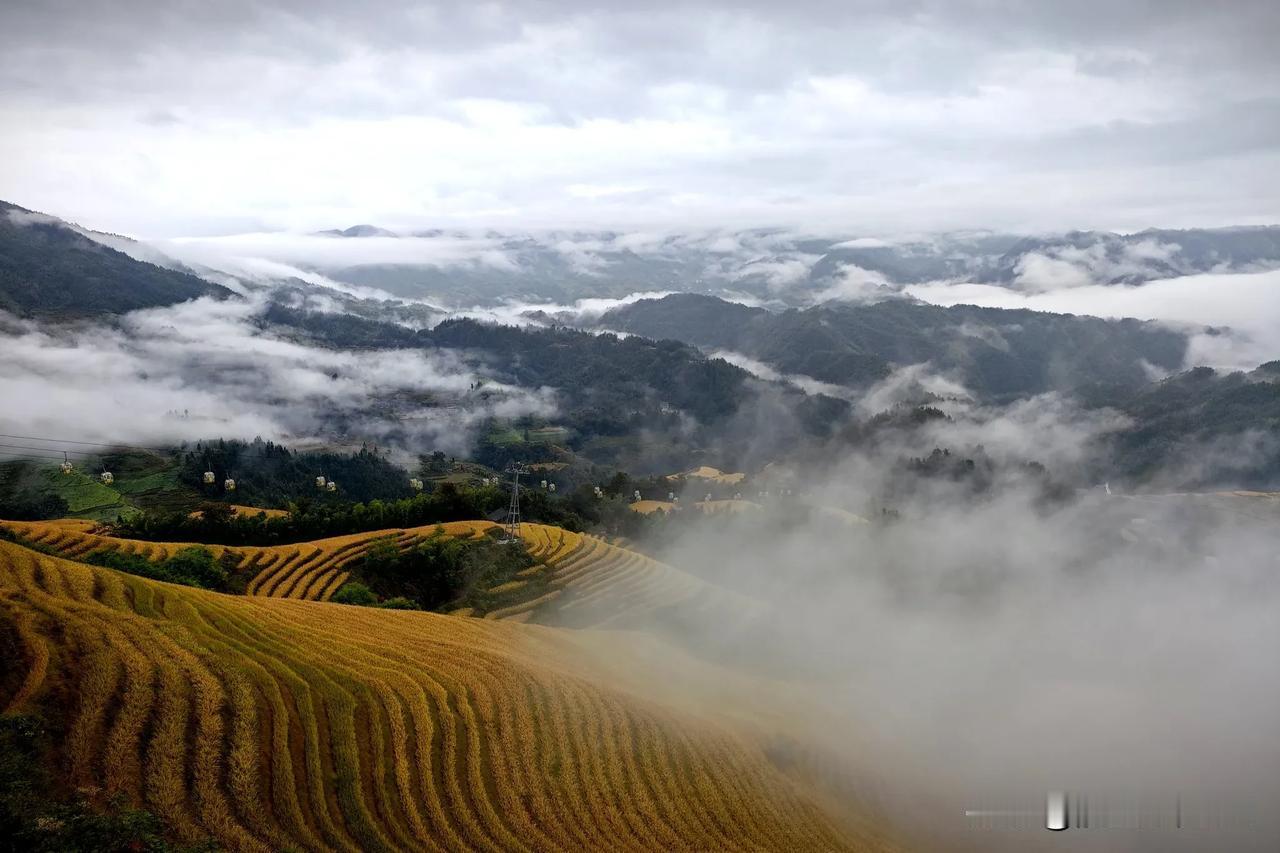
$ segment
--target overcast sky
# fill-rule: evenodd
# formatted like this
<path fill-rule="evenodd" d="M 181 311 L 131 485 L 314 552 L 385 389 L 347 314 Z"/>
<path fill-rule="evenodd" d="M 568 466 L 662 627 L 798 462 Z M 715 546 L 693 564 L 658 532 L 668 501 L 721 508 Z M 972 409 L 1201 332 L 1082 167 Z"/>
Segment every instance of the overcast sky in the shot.
<path fill-rule="evenodd" d="M 372 222 L 390 227 L 442 225 L 498 228 L 776 225 L 877 234 L 975 228 L 1034 230 L 1274 223 L 1280 218 L 1280 8 L 1274 0 L 1009 2 L 645 2 L 607 4 L 560 0 L 521 3 L 179 2 L 4 2 L 0 19 L 0 198 L 99 228 L 148 237 L 207 235 L 266 229 L 309 229 Z"/>

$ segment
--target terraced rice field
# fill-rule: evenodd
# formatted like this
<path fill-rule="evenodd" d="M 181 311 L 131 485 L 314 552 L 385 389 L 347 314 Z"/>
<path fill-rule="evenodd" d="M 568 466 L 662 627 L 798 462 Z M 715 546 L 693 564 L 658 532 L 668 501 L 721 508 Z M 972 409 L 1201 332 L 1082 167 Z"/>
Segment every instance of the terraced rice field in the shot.
<path fill-rule="evenodd" d="M 633 502 L 629 504 L 629 508 L 633 511 L 647 515 L 654 512 L 667 512 L 674 511 L 678 505 L 673 502 L 668 501 L 650 500 L 646 499 Z"/>
<path fill-rule="evenodd" d="M 291 545 L 229 548 L 216 545 L 205 546 L 219 558 L 228 551 L 238 556 L 236 571 L 253 573 L 247 589 L 249 595 L 327 600 L 351 575 L 345 567 L 358 558 L 375 542 L 391 539 L 402 548 L 407 548 L 431 535 L 441 526 L 448 536 L 477 537 L 496 527 L 493 523 L 476 521 L 429 525 L 411 529 L 374 531 Z M 70 559 L 82 559 L 95 552 L 107 550 L 140 556 L 150 560 L 160 560 L 194 543 L 169 543 L 122 539 L 92 533 L 93 523 L 73 520 L 52 522 L 0 522 L 3 526 L 26 540 Z"/>
<path fill-rule="evenodd" d="M 707 582 L 646 556 L 587 534 L 577 534 L 554 527 L 525 523 L 521 530 L 531 553 L 548 567 L 551 591 L 536 600 L 526 601 L 490 615 L 496 618 L 521 617 L 548 624 L 578 627 L 623 627 L 643 623 L 658 612 L 683 611 L 684 616 L 695 616 L 698 611 L 728 608 L 739 618 L 746 618 L 761 609 L 761 603 Z"/>
<path fill-rule="evenodd" d="M 153 560 L 163 559 L 186 547 L 191 547 L 198 543 L 174 543 L 121 539 L 97 534 L 93 532 L 99 525 L 95 522 L 78 519 L 59 519 L 61 520 L 33 522 L 0 521 L 0 526 L 30 542 L 70 559 L 82 559 L 92 553 L 105 550 L 116 551 Z M 219 557 L 228 550 L 237 551 L 218 545 L 203 546 Z"/>
<path fill-rule="evenodd" d="M 539 562 L 520 577 L 487 591 L 500 597 L 496 606 L 483 615 L 488 618 L 571 626 L 623 627 L 641 622 L 656 611 L 682 610 L 690 616 L 708 608 L 731 608 L 737 615 L 750 614 L 760 607 L 759 603 L 710 584 L 634 551 L 608 543 L 598 537 L 527 522 L 520 527 L 530 554 Z M 218 557 L 228 551 L 238 556 L 237 570 L 253 574 L 245 592 L 253 596 L 327 601 L 351 575 L 347 567 L 375 543 L 390 540 L 404 550 L 442 528 L 447 536 L 479 537 L 496 528 L 490 521 L 466 521 L 412 528 L 368 532 L 289 545 L 229 548 L 207 545 Z M 91 523 L 60 520 L 56 522 L 3 522 L 3 526 L 34 543 L 70 559 L 81 559 L 98 550 L 116 550 L 158 561 L 191 543 L 158 543 L 114 538 L 90 533 Z"/>
<path fill-rule="evenodd" d="M 5 679 L 0 709 L 40 711 L 59 727 L 56 760 L 71 785 L 92 785 L 151 809 L 188 842 L 209 836 L 232 850 L 492 850 L 897 850 L 870 823 L 837 822 L 806 786 L 769 760 L 767 746 L 746 730 L 619 687 L 590 659 L 612 642 L 611 664 L 625 667 L 625 648 L 613 632 L 573 631 L 416 612 L 395 612 L 284 598 L 233 596 L 169 585 L 46 555 L 0 540 L 0 628 L 17 641 L 19 679 Z M 536 530 L 526 533 L 565 573 L 565 592 L 599 574 L 586 590 L 624 585 L 629 573 L 653 570 L 626 562 L 598 540 Z"/>
<path fill-rule="evenodd" d="M 324 600 L 328 600 L 348 578 L 350 573 L 345 567 L 362 556 L 369 547 L 378 542 L 391 540 L 402 550 L 409 548 L 443 528 L 445 535 L 466 538 L 483 536 L 487 531 L 497 528 L 492 522 L 466 521 L 404 529 L 383 530 L 328 538 L 305 543 L 257 548 L 239 548 L 244 555 L 238 570 L 252 571 L 254 575 L 246 590 L 249 595 Z"/>
<path fill-rule="evenodd" d="M 275 518 L 287 516 L 288 512 L 284 510 L 263 508 L 234 504 L 230 504 L 229 506 L 233 514 L 246 517 L 255 517 L 261 515 L 267 518 Z M 197 510 L 190 513 L 193 518 L 202 514 L 201 510 Z"/>

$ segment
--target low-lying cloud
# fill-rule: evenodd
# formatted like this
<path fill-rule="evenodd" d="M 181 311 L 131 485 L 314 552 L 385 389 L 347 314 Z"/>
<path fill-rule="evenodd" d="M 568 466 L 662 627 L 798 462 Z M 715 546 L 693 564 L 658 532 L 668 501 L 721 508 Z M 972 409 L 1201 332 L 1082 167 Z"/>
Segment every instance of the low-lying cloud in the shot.
<path fill-rule="evenodd" d="M 1172 243 L 1163 243 L 1155 239 L 1145 239 L 1136 242 L 1110 245 L 1106 242 L 1097 242 L 1081 247 L 1070 245 L 1059 246 L 1044 252 L 1031 252 L 1020 258 L 1015 267 L 1014 286 L 1032 293 L 1048 292 L 1065 288 L 1084 287 L 1096 283 L 1150 278 L 1153 269 L 1167 271 L 1181 247 Z"/>
<path fill-rule="evenodd" d="M 851 452 L 795 469 L 796 496 L 764 498 L 763 514 L 713 519 L 659 534 L 647 543 L 659 556 L 714 583 L 770 603 L 769 615 L 750 625 L 711 610 L 686 629 L 645 626 L 740 670 L 787 673 L 782 729 L 796 737 L 792 760 L 812 760 L 861 781 L 843 797 L 874 803 L 922 849 L 984 851 L 1062 849 L 1042 828 L 1044 792 L 1061 789 L 1094 795 L 1095 830 L 1070 842 L 1113 851 L 1269 850 L 1280 830 L 1264 798 L 1280 786 L 1280 752 L 1272 724 L 1280 714 L 1280 679 L 1272 651 L 1280 645 L 1280 559 L 1275 553 L 1274 500 L 1240 496 L 1110 496 L 1098 487 L 1046 506 L 1030 485 L 1007 479 L 979 497 L 945 481 L 926 493 L 897 492 L 890 518 L 876 513 L 903 446 Z M 930 437 L 954 445 L 969 441 L 1071 462 L 1084 438 L 1111 425 L 1083 417 L 1065 400 L 1045 398 L 994 413 L 969 412 Z M 1189 816 L 1217 808 L 1227 822 L 1213 829 L 1125 831 L 1101 829 L 1104 793 L 1113 795 L 1112 806 L 1145 802 L 1171 809 L 1179 795 Z M 1031 809 L 1022 830 L 973 831 L 965 809 Z M 842 524 L 836 511 L 871 516 L 872 524 Z M 772 700 L 761 695 L 756 706 L 767 716 Z M 826 510 L 805 515 L 804 504 Z"/>
<path fill-rule="evenodd" d="M 448 350 L 334 350 L 289 339 L 260 323 L 263 297 L 242 300 L 201 300 L 125 315 L 117 327 L 95 325 L 54 328 L 6 320 L 0 376 L 0 398 L 21 402 L 0 412 L 0 424 L 6 432 L 105 442 L 153 443 L 220 436 L 254 437 L 291 441 L 348 439 L 415 443 L 464 454 L 472 437 L 468 429 L 485 416 L 551 415 L 556 409 L 551 391 L 504 386 Z"/>
<path fill-rule="evenodd" d="M 847 399 L 854 399 L 854 393 L 851 389 L 818 380 L 802 374 L 785 374 L 765 363 L 744 354 L 729 350 L 720 349 L 711 352 L 709 357 L 721 359 L 750 373 L 758 378 L 771 382 L 783 382 L 796 387 L 808 394 L 822 394 L 833 397 Z"/>
<path fill-rule="evenodd" d="M 1157 320 L 1184 327 L 1229 327 L 1230 333 L 1193 335 L 1188 356 L 1188 366 L 1200 364 L 1230 369 L 1251 369 L 1260 363 L 1280 357 L 1280 342 L 1275 333 L 1280 327 L 1280 271 L 1251 273 L 1190 275 L 1154 281 L 1136 286 L 1088 284 L 1065 286 L 1041 292 L 1027 293 L 993 285 L 949 282 L 906 286 L 905 292 L 924 301 L 942 305 L 967 304 L 1003 308 L 1019 308 L 1052 312 Z"/>

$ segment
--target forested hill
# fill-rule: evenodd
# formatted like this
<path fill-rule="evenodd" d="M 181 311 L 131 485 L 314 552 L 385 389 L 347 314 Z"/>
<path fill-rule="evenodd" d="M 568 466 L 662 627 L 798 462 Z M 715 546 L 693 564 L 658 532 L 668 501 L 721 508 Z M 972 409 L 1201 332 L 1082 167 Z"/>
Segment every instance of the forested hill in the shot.
<path fill-rule="evenodd" d="M 308 312 L 277 304 L 268 308 L 263 321 L 291 334 L 304 334 L 312 341 L 338 347 L 439 348 L 453 352 L 487 376 L 517 387 L 552 390 L 555 403 L 554 425 L 567 430 L 563 445 L 593 462 L 642 473 L 675 470 L 698 458 L 737 468 L 746 463 L 740 453 L 770 454 L 808 435 L 826 435 L 848 412 L 848 402 L 820 395 L 806 395 L 793 387 L 757 381 L 747 372 L 720 359 L 708 358 L 693 347 L 675 341 L 596 334 L 565 328 L 516 328 L 457 318 L 420 331 L 346 314 Z M 781 419 L 767 435 L 761 434 L 752 406 L 760 393 L 793 417 Z M 488 453 L 482 440 L 479 452 L 486 463 L 501 467 L 507 457 Z M 484 386 L 472 392 L 482 398 L 491 390 Z"/>
<path fill-rule="evenodd" d="M 635 411 L 644 399 L 666 402 L 707 424 L 718 421 L 736 409 L 743 396 L 743 385 L 749 374 L 719 359 L 706 359 L 694 349 L 674 341 L 655 341 L 642 338 L 591 334 L 565 329 L 530 330 L 480 323 L 470 320 L 449 320 L 423 335 L 436 346 L 460 349 L 476 349 L 487 353 L 493 367 L 511 381 L 524 387 L 554 386 L 570 399 L 599 407 L 602 415 Z"/>
<path fill-rule="evenodd" d="M 379 347 L 435 347 L 463 351 L 504 381 L 526 388 L 553 387 L 573 404 L 598 408 L 600 418 L 616 419 L 621 432 L 630 416 L 652 404 L 666 403 L 690 413 L 706 423 L 718 420 L 737 408 L 748 373 L 719 359 L 708 359 L 692 347 L 673 340 L 657 341 L 644 338 L 594 334 L 568 328 L 526 328 L 491 324 L 469 319 L 449 319 L 430 329 L 413 330 L 394 324 L 343 314 L 302 311 L 275 303 L 263 315 L 266 322 L 303 331 L 313 339 L 340 348 Z"/>
<path fill-rule="evenodd" d="M 729 349 L 765 362 L 780 371 L 853 387 L 865 386 L 886 376 L 894 366 L 930 362 L 934 369 L 958 376 L 971 391 L 993 399 L 1008 399 L 1097 382 L 1137 388 L 1149 381 L 1149 365 L 1169 372 L 1182 366 L 1188 341 L 1185 335 L 1154 323 L 960 305 L 946 308 L 897 298 L 869 305 L 834 303 L 810 308 L 773 312 L 700 295 L 678 294 L 655 300 L 644 300 L 610 310 L 599 320 L 599 326 L 654 338 L 670 338 L 707 349 Z"/>
<path fill-rule="evenodd" d="M 206 295 L 231 296 L 230 290 L 185 273 L 145 263 L 91 239 L 62 220 L 0 201 L 0 309 L 20 316 L 47 319 L 72 319 L 120 314 L 137 309 L 168 305 Z"/>
<path fill-rule="evenodd" d="M 1088 402 L 1097 405 L 1110 405 L 1127 413 L 1133 423 L 1114 438 L 1115 477 L 1142 482 L 1159 473 L 1166 481 L 1156 484 L 1165 489 L 1244 488 L 1272 490 L 1280 483 L 1280 361 L 1271 361 L 1250 372 L 1219 372 L 1207 367 L 1198 367 L 1153 384 L 1134 395 L 1101 392 Z"/>

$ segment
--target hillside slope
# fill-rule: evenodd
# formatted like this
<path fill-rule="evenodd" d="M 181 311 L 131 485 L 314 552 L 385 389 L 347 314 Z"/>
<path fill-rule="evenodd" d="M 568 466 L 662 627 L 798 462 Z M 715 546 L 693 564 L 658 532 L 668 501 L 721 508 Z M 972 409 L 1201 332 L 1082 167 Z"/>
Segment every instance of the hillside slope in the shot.
<path fill-rule="evenodd" d="M 1182 367 L 1187 345 L 1187 336 L 1154 323 L 960 305 L 943 307 L 896 299 L 865 305 L 835 304 L 776 312 L 691 294 L 678 294 L 617 307 L 603 314 L 599 326 L 657 339 L 668 338 L 708 349 L 730 349 L 767 363 L 783 373 L 802 374 L 826 382 L 861 387 L 884 378 L 896 366 L 930 362 L 934 370 L 957 376 L 971 392 L 997 398 L 1019 397 L 1101 381 L 1135 388 L 1149 381 L 1149 364 L 1171 371 Z"/>
<path fill-rule="evenodd" d="M 1111 404 L 1131 417 L 1132 424 L 1114 436 L 1114 479 L 1166 489 L 1236 488 L 1270 490 L 1280 486 L 1280 446 L 1275 439 L 1280 433 L 1280 362 L 1270 362 L 1248 372 L 1224 372 L 1201 366 L 1155 383 L 1132 397 L 1108 394 L 1108 389 L 1098 389 L 1096 404 Z"/>
<path fill-rule="evenodd" d="M 864 820 L 837 824 L 803 783 L 775 764 L 750 730 L 643 697 L 613 682 L 590 659 L 609 643 L 611 663 L 624 666 L 626 645 L 607 633 L 570 631 L 413 612 L 392 612 L 305 601 L 231 596 L 164 584 L 54 558 L 0 541 L 0 633 L 18 662 L 0 681 L 0 704 L 9 712 L 41 712 L 56 733 L 53 760 L 71 786 L 92 786 L 103 800 L 116 794 L 152 810 L 184 841 L 210 837 L 232 849 L 434 850 L 737 849 L 890 850 L 896 847 Z"/>
<path fill-rule="evenodd" d="M 0 201 L 0 309 L 19 316 L 49 319 L 72 319 L 125 313 L 132 310 L 168 305 L 203 296 L 229 297 L 232 291 L 194 276 L 142 262 L 95 241 L 59 219 Z"/>
<path fill-rule="evenodd" d="M 696 620 L 710 608 L 737 621 L 758 615 L 760 603 L 721 588 L 653 559 L 586 533 L 580 534 L 547 525 L 523 523 L 520 532 L 537 563 L 503 588 L 488 591 L 489 607 L 472 615 L 575 627 L 624 627 L 652 622 L 659 612 L 667 619 Z M 228 554 L 237 573 L 244 575 L 246 595 L 328 601 L 350 576 L 352 567 L 375 544 L 391 542 L 402 552 L 438 532 L 450 537 L 477 538 L 498 527 L 488 521 L 462 521 L 416 527 L 379 530 L 292 544 L 260 547 L 205 545 L 219 559 Z M 67 559 L 84 561 L 94 554 L 116 551 L 156 562 L 196 543 L 160 542 L 125 539 L 93 533 L 94 524 L 72 518 L 49 522 L 0 521 L 0 529 L 21 538 L 22 542 Z"/>

